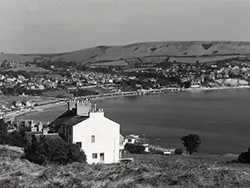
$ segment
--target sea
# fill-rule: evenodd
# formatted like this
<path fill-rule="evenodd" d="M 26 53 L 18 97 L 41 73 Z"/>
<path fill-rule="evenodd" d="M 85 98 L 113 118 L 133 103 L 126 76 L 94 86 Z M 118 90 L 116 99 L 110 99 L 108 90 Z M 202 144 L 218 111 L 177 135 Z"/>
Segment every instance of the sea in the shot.
<path fill-rule="evenodd" d="M 192 92 L 165 93 L 149 95 L 114 98 L 97 100 L 97 108 L 103 108 L 106 117 L 120 124 L 121 132 L 122 135 L 137 134 L 141 137 L 146 139 L 147 143 L 155 144 L 167 148 L 184 148 L 180 138 L 191 133 L 200 135 L 201 143 L 199 150 L 200 153 L 209 154 L 238 154 L 247 150 L 250 146 L 250 89 L 241 89 L 216 90 Z M 51 121 L 67 110 L 67 105 L 52 107 L 42 112 L 34 112 L 18 117 L 18 119 L 32 119 L 38 121 L 49 122 Z"/>

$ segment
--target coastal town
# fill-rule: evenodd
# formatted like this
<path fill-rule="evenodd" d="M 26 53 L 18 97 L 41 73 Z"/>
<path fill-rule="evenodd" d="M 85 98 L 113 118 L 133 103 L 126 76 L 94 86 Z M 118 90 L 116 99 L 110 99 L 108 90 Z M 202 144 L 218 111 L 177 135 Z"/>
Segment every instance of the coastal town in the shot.
<path fill-rule="evenodd" d="M 0 0 L 0 156 L 0 188 L 229 188 L 250 188 L 250 123 L 249 119 L 250 103 L 250 31 L 249 16 L 250 0 L 203 0 L 60 0 L 15 0 Z"/>
<path fill-rule="evenodd" d="M 105 65 L 92 64 L 84 66 L 80 66 L 75 63 L 69 63 L 62 61 L 60 63 L 51 61 L 48 64 L 46 61 L 37 63 L 38 61 L 27 63 L 3 61 L 0 73 L 0 92 L 3 98 L 7 95 L 9 100 L 2 100 L 0 107 L 2 112 L 9 112 L 22 109 L 30 109 L 43 104 L 50 104 L 63 99 L 79 97 L 94 96 L 102 97 L 114 94 L 117 96 L 127 92 L 131 92 L 135 94 L 141 94 L 142 91 L 163 91 L 169 88 L 176 88 L 176 91 L 181 91 L 205 89 L 213 89 L 227 87 L 249 87 L 250 75 L 250 66 L 247 58 L 241 58 L 239 57 L 215 62 L 201 63 L 197 61 L 193 63 L 167 62 L 158 63 L 153 66 L 148 66 L 135 64 L 132 68 L 127 69 L 126 67 Z M 33 71 L 27 71 L 31 67 Z"/>

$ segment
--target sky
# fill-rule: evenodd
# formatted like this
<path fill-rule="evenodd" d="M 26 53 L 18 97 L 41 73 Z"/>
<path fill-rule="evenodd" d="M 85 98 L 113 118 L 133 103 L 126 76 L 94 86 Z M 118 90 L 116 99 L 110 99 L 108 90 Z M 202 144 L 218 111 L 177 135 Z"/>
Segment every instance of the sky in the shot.
<path fill-rule="evenodd" d="M 250 41 L 250 0 L 0 0 L 0 52 L 9 53 L 44 53 L 67 52 L 100 45 L 123 45 L 132 43 L 154 41 L 187 41 L 200 40 L 204 41 L 208 40 L 233 41 Z"/>

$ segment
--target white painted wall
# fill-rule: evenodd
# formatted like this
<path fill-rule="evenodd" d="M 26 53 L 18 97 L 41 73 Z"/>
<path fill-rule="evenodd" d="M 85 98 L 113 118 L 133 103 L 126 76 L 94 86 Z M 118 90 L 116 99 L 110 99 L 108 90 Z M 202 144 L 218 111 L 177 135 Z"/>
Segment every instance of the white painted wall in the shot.
<path fill-rule="evenodd" d="M 118 162 L 119 158 L 119 151 L 120 125 L 109 119 L 104 116 L 104 112 L 91 112 L 89 118 L 81 122 L 73 127 L 73 143 L 82 142 L 82 148 L 86 155 L 88 164 L 96 163 L 100 162 L 100 153 L 104 153 L 104 163 L 108 164 L 109 163 L 114 163 Z M 91 135 L 95 135 L 95 143 L 91 143 Z M 97 152 L 97 159 L 92 159 L 92 154 Z"/>

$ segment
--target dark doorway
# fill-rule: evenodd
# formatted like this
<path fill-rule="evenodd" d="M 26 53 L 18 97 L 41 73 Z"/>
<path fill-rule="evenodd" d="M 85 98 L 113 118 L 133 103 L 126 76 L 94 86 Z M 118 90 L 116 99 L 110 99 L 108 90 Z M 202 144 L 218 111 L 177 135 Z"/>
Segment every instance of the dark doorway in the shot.
<path fill-rule="evenodd" d="M 104 160 L 104 153 L 100 153 L 100 161 L 103 162 Z"/>

